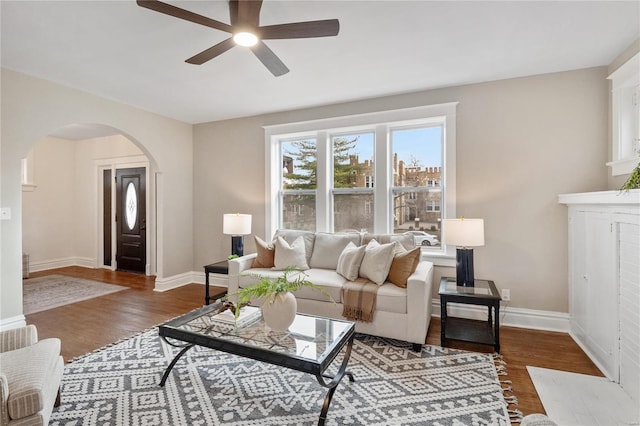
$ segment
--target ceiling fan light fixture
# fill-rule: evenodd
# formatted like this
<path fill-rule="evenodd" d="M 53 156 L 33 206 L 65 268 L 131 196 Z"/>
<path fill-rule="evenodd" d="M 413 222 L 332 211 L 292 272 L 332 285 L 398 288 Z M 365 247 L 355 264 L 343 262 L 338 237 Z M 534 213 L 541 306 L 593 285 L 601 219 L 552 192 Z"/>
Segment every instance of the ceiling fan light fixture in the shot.
<path fill-rule="evenodd" d="M 239 32 L 233 35 L 233 39 L 235 43 L 241 46 L 250 47 L 256 45 L 258 41 L 258 37 L 252 33 L 248 32 Z"/>

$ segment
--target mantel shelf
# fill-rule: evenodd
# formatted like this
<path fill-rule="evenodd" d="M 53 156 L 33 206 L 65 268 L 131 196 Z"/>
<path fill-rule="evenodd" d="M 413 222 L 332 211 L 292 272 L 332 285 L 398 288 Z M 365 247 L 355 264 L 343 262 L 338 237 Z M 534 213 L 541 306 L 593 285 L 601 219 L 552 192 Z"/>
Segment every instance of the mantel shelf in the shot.
<path fill-rule="evenodd" d="M 633 189 L 635 190 L 623 191 L 617 190 L 609 191 L 589 192 L 583 193 L 561 194 L 558 197 L 559 203 L 568 205 L 575 204 L 586 204 L 609 205 L 640 205 L 640 189 Z"/>

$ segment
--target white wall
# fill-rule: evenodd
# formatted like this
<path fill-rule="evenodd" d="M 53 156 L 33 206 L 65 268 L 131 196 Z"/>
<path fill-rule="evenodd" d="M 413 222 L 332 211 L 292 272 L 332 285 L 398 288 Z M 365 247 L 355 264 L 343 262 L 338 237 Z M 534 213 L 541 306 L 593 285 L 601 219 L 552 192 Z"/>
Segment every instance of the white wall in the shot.
<path fill-rule="evenodd" d="M 35 188 L 22 194 L 23 200 L 23 251 L 29 254 L 32 271 L 46 269 L 67 264 L 80 264 L 94 267 L 98 266 L 97 249 L 99 238 L 97 226 L 98 209 L 98 200 L 102 195 L 97 185 L 98 165 L 104 161 L 143 155 L 142 151 L 129 140 L 120 135 L 74 141 L 47 137 L 37 144 L 30 153 L 29 157 L 33 162 L 32 166 Z"/>
<path fill-rule="evenodd" d="M 434 90 L 240 119 L 195 125 L 194 132 L 194 217 L 195 270 L 201 270 L 202 265 L 225 258 L 230 250 L 229 237 L 222 234 L 222 213 L 237 212 L 253 214 L 253 233 L 264 237 L 265 204 L 272 201 L 265 199 L 265 144 L 262 126 L 457 101 L 457 214 L 485 219 L 486 246 L 475 249 L 476 277 L 494 280 L 499 288 L 511 288 L 512 307 L 561 312 L 567 312 L 567 208 L 557 203 L 557 194 L 607 189 L 607 133 L 608 113 L 606 67 L 588 69 Z M 451 268 L 436 268 L 436 281 L 442 275 L 456 274 Z M 250 236 L 245 241 L 245 252 L 256 251 Z"/>
<path fill-rule="evenodd" d="M 30 150 L 48 134 L 67 125 L 92 123 L 110 126 L 118 130 L 137 145 L 147 155 L 158 174 L 159 185 L 158 190 L 158 277 L 163 278 L 190 272 L 193 264 L 193 225 L 192 216 L 193 174 L 192 125 L 105 99 L 77 90 L 2 68 L 1 81 L 1 134 L 0 157 L 1 164 L 0 206 L 11 209 L 12 219 L 0 221 L 0 327 L 22 322 L 22 194 L 20 182 L 20 160 L 28 155 Z"/>

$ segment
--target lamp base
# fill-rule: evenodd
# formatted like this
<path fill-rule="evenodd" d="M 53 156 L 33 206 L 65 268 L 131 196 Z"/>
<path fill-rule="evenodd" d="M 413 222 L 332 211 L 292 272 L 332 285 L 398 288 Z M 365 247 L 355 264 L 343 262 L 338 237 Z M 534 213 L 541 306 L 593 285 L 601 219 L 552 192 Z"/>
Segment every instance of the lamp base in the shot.
<path fill-rule="evenodd" d="M 473 249 L 467 248 L 457 248 L 456 253 L 456 278 L 457 286 L 468 287 L 474 287 L 474 277 L 473 254 Z"/>
<path fill-rule="evenodd" d="M 243 255 L 244 246 L 243 241 L 244 236 L 232 236 L 231 242 L 232 244 L 232 255 L 236 255 L 240 257 L 244 256 Z"/>

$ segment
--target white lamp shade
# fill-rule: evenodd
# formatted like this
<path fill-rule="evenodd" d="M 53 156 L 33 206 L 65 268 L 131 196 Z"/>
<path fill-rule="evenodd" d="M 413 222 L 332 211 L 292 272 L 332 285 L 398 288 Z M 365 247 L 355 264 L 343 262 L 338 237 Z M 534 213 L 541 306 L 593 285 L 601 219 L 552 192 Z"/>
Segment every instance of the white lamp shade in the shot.
<path fill-rule="evenodd" d="M 445 219 L 444 224 L 444 242 L 448 245 L 454 245 L 460 247 L 484 246 L 484 219 L 471 219 L 463 218 L 461 219 Z"/>
<path fill-rule="evenodd" d="M 241 214 L 238 213 L 234 214 L 223 214 L 223 233 L 229 235 L 247 235 L 251 233 L 251 226 L 252 216 L 248 214 Z"/>

